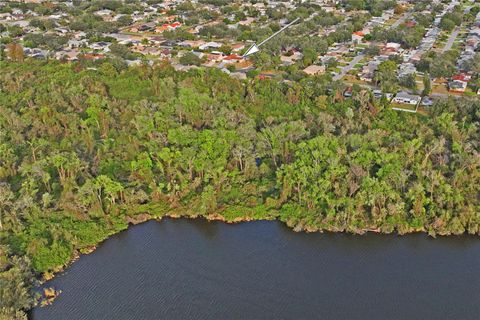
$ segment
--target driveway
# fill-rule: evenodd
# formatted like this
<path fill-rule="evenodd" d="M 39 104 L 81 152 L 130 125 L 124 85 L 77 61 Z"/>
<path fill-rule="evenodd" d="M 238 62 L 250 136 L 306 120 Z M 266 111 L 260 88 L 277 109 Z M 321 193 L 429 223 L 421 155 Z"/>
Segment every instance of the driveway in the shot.
<path fill-rule="evenodd" d="M 390 27 L 390 29 L 394 29 L 407 20 L 412 14 L 411 12 L 405 12 L 403 16 L 393 23 Z"/>
<path fill-rule="evenodd" d="M 451 50 L 452 47 L 460 31 L 460 28 L 458 27 L 456 27 L 449 37 L 447 42 L 445 46 L 442 51 L 442 53 L 447 51 Z"/>
<path fill-rule="evenodd" d="M 360 62 L 363 59 L 364 55 L 365 54 L 358 54 L 347 66 L 343 67 L 343 68 L 339 74 L 333 77 L 334 82 L 335 81 L 339 80 L 345 76 L 350 70 L 354 68 L 354 66 Z"/>

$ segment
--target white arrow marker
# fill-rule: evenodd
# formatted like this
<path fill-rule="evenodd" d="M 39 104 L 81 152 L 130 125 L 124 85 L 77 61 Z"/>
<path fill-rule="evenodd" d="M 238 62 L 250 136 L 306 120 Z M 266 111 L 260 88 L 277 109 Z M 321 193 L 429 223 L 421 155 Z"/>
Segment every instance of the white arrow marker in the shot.
<path fill-rule="evenodd" d="M 300 18 L 296 18 L 291 22 L 261 42 L 258 45 L 255 43 L 245 52 L 243 56 L 244 58 L 255 53 L 260 51 L 260 49 L 259 47 L 277 35 L 292 25 L 297 22 Z"/>
<path fill-rule="evenodd" d="M 256 44 L 254 43 L 245 53 L 243 56 L 244 57 L 246 57 L 259 51 L 260 51 L 260 50 Z"/>

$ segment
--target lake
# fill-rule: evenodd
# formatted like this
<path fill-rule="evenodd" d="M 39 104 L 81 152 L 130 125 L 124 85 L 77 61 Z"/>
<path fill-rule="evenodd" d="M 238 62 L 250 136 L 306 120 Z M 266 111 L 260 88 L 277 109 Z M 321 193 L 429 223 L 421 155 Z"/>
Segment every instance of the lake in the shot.
<path fill-rule="evenodd" d="M 342 234 L 317 234 L 296 233 L 277 221 L 259 221 L 231 225 L 203 220 L 165 219 L 160 222 L 152 221 L 133 227 L 106 240 L 92 254 L 83 256 L 64 272 L 46 284 L 63 291 L 51 306 L 33 309 L 29 318 L 36 320 L 97 320 L 106 319 L 125 320 L 148 319 L 478 319 L 480 315 L 480 241 L 474 237 L 453 237 L 433 239 L 421 234 L 404 236 L 369 234 L 363 236 Z"/>

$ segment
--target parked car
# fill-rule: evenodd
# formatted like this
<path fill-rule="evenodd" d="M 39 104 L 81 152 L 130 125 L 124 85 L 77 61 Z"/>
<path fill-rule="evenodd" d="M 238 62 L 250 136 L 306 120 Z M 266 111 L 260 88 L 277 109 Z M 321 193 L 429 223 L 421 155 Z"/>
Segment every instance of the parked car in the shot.
<path fill-rule="evenodd" d="M 423 106 L 429 106 L 433 105 L 433 101 L 428 97 L 423 97 L 421 104 Z"/>

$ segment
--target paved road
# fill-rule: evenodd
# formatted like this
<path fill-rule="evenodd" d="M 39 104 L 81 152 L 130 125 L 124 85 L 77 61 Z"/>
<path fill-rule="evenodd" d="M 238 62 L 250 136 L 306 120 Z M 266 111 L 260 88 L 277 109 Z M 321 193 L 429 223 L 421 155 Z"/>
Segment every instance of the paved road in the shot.
<path fill-rule="evenodd" d="M 451 97 L 457 99 L 461 99 L 461 98 L 474 100 L 472 99 L 477 99 L 476 97 L 472 97 L 463 95 L 456 95 L 444 93 L 432 93 L 428 96 L 431 98 L 436 99 L 443 98 L 447 98 Z M 359 86 L 365 89 L 371 90 L 380 89 L 380 88 L 370 84 L 359 84 Z"/>
<path fill-rule="evenodd" d="M 360 54 L 353 58 L 353 59 L 347 66 L 343 67 L 343 68 L 339 74 L 333 77 L 334 82 L 335 81 L 339 80 L 345 76 L 350 70 L 354 68 L 354 66 L 362 60 L 364 56 L 364 54 Z"/>
<path fill-rule="evenodd" d="M 390 27 L 390 29 L 393 29 L 397 27 L 408 19 L 412 14 L 411 12 L 405 12 L 403 16 L 393 23 Z"/>
<path fill-rule="evenodd" d="M 471 96 L 461 95 L 457 95 L 441 93 L 431 93 L 430 96 L 432 98 L 450 98 L 448 97 L 459 99 L 478 99 L 474 96 L 470 97 Z"/>
<path fill-rule="evenodd" d="M 460 28 L 458 27 L 457 26 L 451 34 L 445 46 L 442 51 L 442 53 L 447 51 L 451 50 L 452 47 L 460 31 Z"/>

